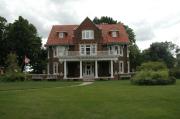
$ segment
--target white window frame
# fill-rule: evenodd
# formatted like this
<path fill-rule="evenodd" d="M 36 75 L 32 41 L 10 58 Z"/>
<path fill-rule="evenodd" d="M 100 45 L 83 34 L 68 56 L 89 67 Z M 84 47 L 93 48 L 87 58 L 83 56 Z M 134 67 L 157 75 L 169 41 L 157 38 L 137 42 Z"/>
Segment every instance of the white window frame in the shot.
<path fill-rule="evenodd" d="M 123 61 L 119 61 L 119 73 L 122 74 L 124 73 L 124 62 Z"/>
<path fill-rule="evenodd" d="M 53 62 L 53 74 L 58 74 L 58 62 Z"/>
<path fill-rule="evenodd" d="M 112 31 L 111 33 L 112 37 L 117 37 L 117 31 Z"/>
<path fill-rule="evenodd" d="M 96 55 L 97 53 L 97 44 L 80 44 L 79 49 L 80 55 L 92 55 Z M 91 53 L 87 54 L 86 47 L 87 49 L 87 45 L 89 49 L 90 47 L 90 52 Z"/>
<path fill-rule="evenodd" d="M 64 32 L 59 32 L 59 38 L 64 38 Z"/>
<path fill-rule="evenodd" d="M 89 40 L 94 39 L 94 30 L 83 30 L 82 33 L 82 39 L 85 40 Z"/>

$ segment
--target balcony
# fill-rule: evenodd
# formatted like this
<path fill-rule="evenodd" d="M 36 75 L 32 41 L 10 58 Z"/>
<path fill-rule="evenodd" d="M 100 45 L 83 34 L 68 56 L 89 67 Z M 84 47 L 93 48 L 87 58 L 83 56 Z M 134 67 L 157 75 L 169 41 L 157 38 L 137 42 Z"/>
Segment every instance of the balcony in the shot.
<path fill-rule="evenodd" d="M 115 52 L 105 51 L 100 51 L 92 52 L 88 51 L 84 52 L 76 51 L 66 51 L 64 52 L 59 54 L 59 56 L 60 60 L 71 59 L 90 59 L 88 60 L 95 59 L 111 59 L 113 58 L 114 60 L 118 58 L 119 56 L 120 55 Z"/>

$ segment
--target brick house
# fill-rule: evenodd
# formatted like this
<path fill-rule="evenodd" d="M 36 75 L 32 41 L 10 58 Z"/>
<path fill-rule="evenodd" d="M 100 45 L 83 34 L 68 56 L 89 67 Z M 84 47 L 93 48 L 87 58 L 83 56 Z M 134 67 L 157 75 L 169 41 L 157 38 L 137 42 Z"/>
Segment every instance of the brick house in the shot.
<path fill-rule="evenodd" d="M 53 74 L 58 75 L 60 79 L 100 79 L 104 78 L 109 79 L 118 79 L 122 75 L 129 74 L 130 70 L 129 53 L 128 47 L 129 41 L 128 36 L 123 25 L 119 23 L 117 24 L 103 24 L 97 25 L 92 22 L 88 17 L 79 25 L 54 25 L 52 28 L 47 41 L 46 46 L 48 50 L 48 55 L 47 74 Z"/>

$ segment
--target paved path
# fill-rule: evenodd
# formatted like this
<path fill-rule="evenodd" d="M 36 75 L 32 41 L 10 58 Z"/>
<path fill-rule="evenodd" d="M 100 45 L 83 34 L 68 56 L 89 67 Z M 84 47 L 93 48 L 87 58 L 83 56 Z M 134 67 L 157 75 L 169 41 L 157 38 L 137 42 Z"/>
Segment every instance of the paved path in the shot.
<path fill-rule="evenodd" d="M 65 87 L 71 87 L 84 86 L 89 85 L 95 82 L 84 82 L 82 83 L 77 85 L 67 86 Z"/>

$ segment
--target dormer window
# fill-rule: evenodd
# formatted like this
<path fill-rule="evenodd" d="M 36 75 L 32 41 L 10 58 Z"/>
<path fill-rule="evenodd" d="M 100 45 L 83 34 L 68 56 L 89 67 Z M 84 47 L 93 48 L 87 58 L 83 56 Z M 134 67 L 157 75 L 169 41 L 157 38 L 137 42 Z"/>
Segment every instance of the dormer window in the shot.
<path fill-rule="evenodd" d="M 117 31 L 112 31 L 112 35 L 111 33 L 112 37 L 117 37 Z"/>
<path fill-rule="evenodd" d="M 64 32 L 59 32 L 59 38 L 64 38 L 64 34 L 65 36 Z"/>
<path fill-rule="evenodd" d="M 83 30 L 82 33 L 82 39 L 94 39 L 94 31 L 92 30 Z"/>

